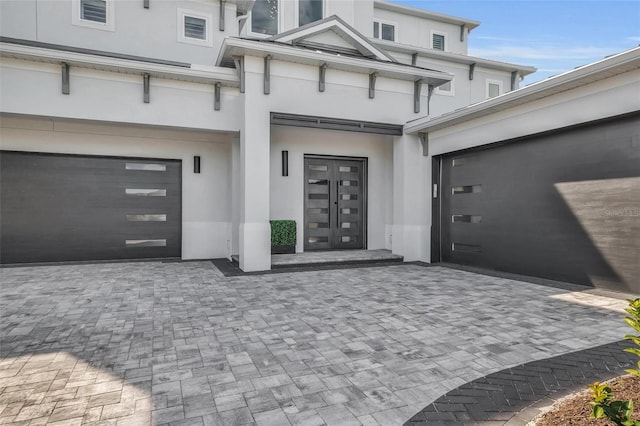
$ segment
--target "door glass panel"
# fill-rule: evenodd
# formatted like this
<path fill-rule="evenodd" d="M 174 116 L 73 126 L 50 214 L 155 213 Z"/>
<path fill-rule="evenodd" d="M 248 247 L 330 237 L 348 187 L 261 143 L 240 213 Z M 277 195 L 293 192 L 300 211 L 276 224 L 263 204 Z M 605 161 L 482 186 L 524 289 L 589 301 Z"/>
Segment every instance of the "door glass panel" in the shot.
<path fill-rule="evenodd" d="M 341 242 L 356 242 L 358 241 L 357 236 L 341 236 Z"/>
<path fill-rule="evenodd" d="M 166 164 L 140 163 L 125 163 L 125 169 L 128 170 L 151 171 L 166 171 Z"/>
<path fill-rule="evenodd" d="M 166 214 L 127 214 L 126 216 L 126 220 L 129 221 L 167 221 Z"/>
<path fill-rule="evenodd" d="M 326 165 L 320 165 L 310 164 L 309 166 L 309 170 L 316 171 L 328 171 L 328 166 Z"/>
<path fill-rule="evenodd" d="M 324 228 L 328 228 L 330 224 L 326 223 L 314 222 L 310 222 L 308 225 L 309 228 L 313 229 Z"/>
<path fill-rule="evenodd" d="M 162 196 L 162 197 L 166 196 L 166 189 L 144 189 L 130 188 L 126 188 L 124 192 L 128 195 L 145 196 Z"/>
<path fill-rule="evenodd" d="M 342 214 L 356 214 L 358 213 L 358 209 L 356 208 L 344 208 L 340 209 L 340 211 Z"/>
<path fill-rule="evenodd" d="M 317 243 L 328 242 L 328 237 L 309 237 L 308 240 L 309 243 Z"/>
<path fill-rule="evenodd" d="M 358 170 L 358 168 L 357 167 L 347 166 L 340 166 L 339 169 L 340 172 L 357 172 Z"/>
<path fill-rule="evenodd" d="M 328 180 L 324 179 L 308 179 L 308 183 L 312 185 L 328 185 Z"/>
<path fill-rule="evenodd" d="M 481 223 L 482 221 L 482 216 L 476 215 L 452 215 L 452 223 L 458 222 L 475 223 Z"/>
<path fill-rule="evenodd" d="M 358 199 L 358 195 L 356 194 L 341 194 L 340 196 L 341 200 L 356 200 Z"/>
<path fill-rule="evenodd" d="M 327 199 L 329 198 L 329 194 L 309 194 L 309 199 Z"/>
<path fill-rule="evenodd" d="M 480 185 L 469 185 L 465 186 L 456 186 L 452 187 L 452 194 L 476 193 L 482 192 L 482 186 Z"/>
<path fill-rule="evenodd" d="M 340 183 L 341 186 L 358 186 L 358 181 L 348 180 L 341 180 Z"/>
<path fill-rule="evenodd" d="M 125 245 L 128 247 L 147 247 L 162 246 L 166 246 L 166 239 L 147 239 L 143 240 L 125 240 Z"/>
<path fill-rule="evenodd" d="M 328 213 L 328 209 L 326 208 L 310 208 L 306 211 L 310 214 L 326 214 Z"/>

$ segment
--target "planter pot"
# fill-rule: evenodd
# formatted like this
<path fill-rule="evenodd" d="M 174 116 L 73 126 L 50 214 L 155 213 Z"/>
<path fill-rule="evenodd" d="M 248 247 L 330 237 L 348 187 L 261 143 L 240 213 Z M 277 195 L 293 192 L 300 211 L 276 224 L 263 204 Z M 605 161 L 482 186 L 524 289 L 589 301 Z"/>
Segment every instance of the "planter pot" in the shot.
<path fill-rule="evenodd" d="M 294 254 L 295 252 L 295 245 L 287 245 L 285 246 L 272 246 L 271 249 L 271 254 Z"/>

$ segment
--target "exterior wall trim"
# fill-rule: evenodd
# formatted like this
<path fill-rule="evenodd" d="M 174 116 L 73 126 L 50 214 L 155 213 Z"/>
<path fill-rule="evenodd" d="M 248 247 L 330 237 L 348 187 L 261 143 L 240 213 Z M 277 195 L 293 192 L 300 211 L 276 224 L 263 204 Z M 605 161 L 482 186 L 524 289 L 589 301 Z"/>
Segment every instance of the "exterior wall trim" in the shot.
<path fill-rule="evenodd" d="M 292 114 L 272 112 L 270 119 L 271 125 L 279 125 L 323 129 L 347 131 L 388 135 L 399 136 L 403 134 L 403 126 L 401 125 L 353 120 Z"/>

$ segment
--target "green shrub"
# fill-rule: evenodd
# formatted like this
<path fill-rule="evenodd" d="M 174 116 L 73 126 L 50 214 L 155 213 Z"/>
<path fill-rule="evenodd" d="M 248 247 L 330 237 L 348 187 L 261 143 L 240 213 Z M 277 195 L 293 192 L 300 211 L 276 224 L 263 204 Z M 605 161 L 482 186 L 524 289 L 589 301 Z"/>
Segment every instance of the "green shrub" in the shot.
<path fill-rule="evenodd" d="M 293 220 L 270 220 L 271 230 L 271 247 L 286 246 L 296 245 L 296 222 Z"/>
<path fill-rule="evenodd" d="M 596 381 L 588 387 L 592 392 L 592 401 L 589 403 L 594 407 L 589 418 L 607 418 L 619 426 L 640 426 L 640 421 L 636 421 L 631 419 L 633 412 L 633 400 L 624 401 L 614 400 L 609 387 Z M 629 307 L 624 310 L 630 315 L 624 318 L 625 322 L 636 331 L 640 334 L 640 297 L 634 300 L 628 299 Z M 629 334 L 624 336 L 624 338 L 632 341 L 639 348 L 626 348 L 624 351 L 632 353 L 640 357 L 640 335 Z M 640 361 L 637 362 L 638 369 L 627 369 L 626 371 L 631 374 L 640 377 Z"/>

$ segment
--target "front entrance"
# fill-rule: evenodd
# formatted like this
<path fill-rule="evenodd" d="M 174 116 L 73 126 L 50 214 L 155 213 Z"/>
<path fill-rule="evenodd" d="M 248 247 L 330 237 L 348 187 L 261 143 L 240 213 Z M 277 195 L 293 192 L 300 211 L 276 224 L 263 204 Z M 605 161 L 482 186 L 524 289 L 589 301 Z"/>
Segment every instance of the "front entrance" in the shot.
<path fill-rule="evenodd" d="M 366 182 L 366 159 L 307 156 L 305 160 L 305 174 L 304 250 L 361 249 L 366 248 L 366 214 L 365 210 Z"/>

